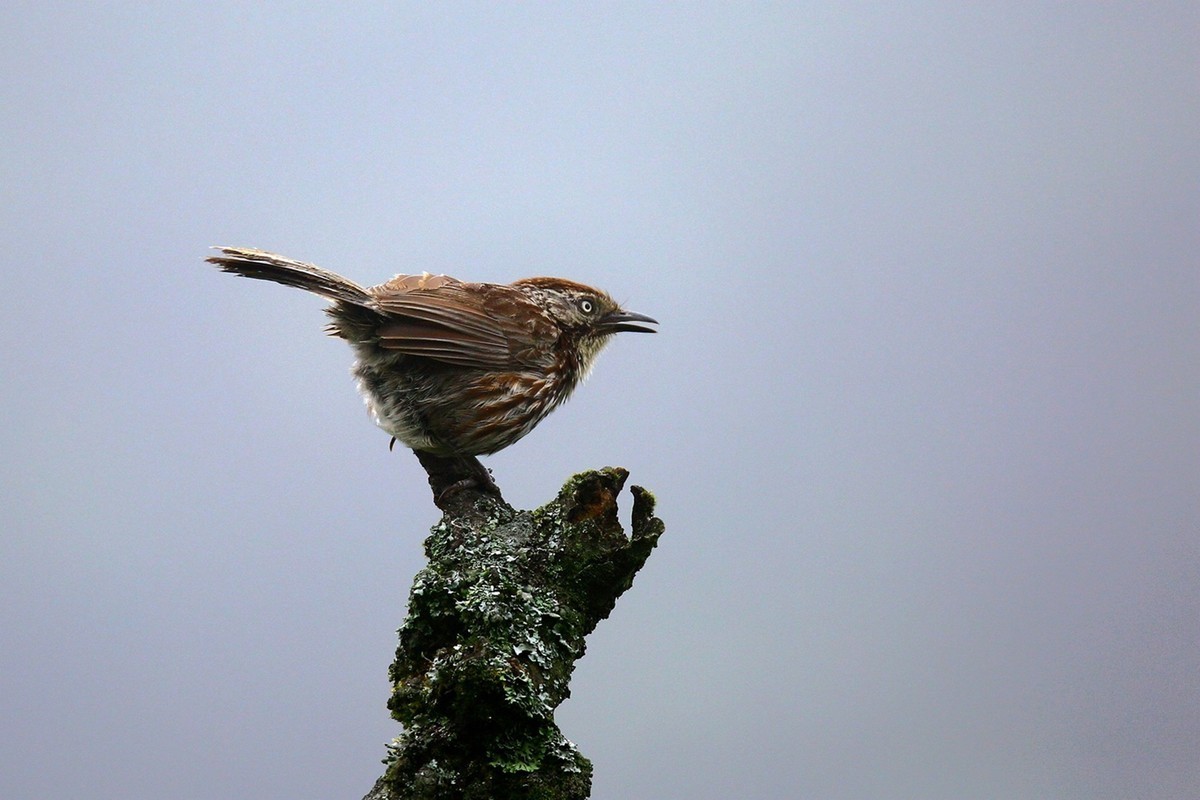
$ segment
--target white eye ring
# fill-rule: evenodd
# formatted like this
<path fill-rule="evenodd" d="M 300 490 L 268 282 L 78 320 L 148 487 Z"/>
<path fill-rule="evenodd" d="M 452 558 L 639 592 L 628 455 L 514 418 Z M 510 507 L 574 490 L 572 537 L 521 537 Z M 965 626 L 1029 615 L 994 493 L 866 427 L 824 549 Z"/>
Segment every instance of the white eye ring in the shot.
<path fill-rule="evenodd" d="M 586 314 L 591 314 L 595 307 L 594 302 L 587 298 L 579 300 L 579 307 L 582 312 Z"/>

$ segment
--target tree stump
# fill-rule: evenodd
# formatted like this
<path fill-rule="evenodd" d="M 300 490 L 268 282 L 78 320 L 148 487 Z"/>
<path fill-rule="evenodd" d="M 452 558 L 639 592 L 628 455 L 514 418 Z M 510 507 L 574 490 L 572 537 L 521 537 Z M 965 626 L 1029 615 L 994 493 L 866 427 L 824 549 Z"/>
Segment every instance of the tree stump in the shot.
<path fill-rule="evenodd" d="M 415 578 L 390 677 L 394 686 L 388 708 L 405 729 L 390 745 L 386 771 L 364 800 L 577 800 L 590 795 L 592 765 L 554 724 L 553 711 L 569 694 L 569 680 L 589 634 L 631 584 L 665 528 L 655 515 L 653 495 L 634 485 L 631 534 L 627 537 L 617 518 L 617 499 L 629 474 L 623 468 L 608 468 L 572 476 L 553 501 L 534 511 L 516 511 L 496 494 L 467 488 L 437 498 L 444 515 L 424 544 L 429 563 Z"/>

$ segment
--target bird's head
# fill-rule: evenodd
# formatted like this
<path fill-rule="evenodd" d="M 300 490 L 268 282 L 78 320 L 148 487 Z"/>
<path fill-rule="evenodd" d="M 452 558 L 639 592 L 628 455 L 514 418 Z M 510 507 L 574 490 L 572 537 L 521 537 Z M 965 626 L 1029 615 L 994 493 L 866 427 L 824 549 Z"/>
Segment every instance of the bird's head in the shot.
<path fill-rule="evenodd" d="M 559 278 L 529 278 L 515 282 L 513 286 L 528 291 L 535 300 L 551 317 L 560 328 L 579 337 L 606 339 L 617 332 L 656 332 L 650 325 L 658 324 L 656 320 L 643 314 L 625 310 L 606 292 L 586 285 Z"/>
<path fill-rule="evenodd" d="M 570 342 L 568 350 L 573 351 L 577 367 L 574 371 L 568 390 L 586 378 L 594 364 L 596 356 L 615 333 L 622 332 L 657 332 L 650 325 L 656 325 L 657 321 L 647 315 L 625 310 L 606 292 L 586 285 L 559 278 L 528 278 L 516 282 L 512 285 L 527 293 L 553 320 L 563 333 L 559 342 Z"/>

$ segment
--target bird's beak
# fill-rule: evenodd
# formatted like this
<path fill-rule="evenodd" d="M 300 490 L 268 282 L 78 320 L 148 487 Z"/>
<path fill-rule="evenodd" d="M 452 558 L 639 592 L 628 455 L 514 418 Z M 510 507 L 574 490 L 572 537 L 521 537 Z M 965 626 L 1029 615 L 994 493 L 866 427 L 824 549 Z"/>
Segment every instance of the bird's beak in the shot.
<path fill-rule="evenodd" d="M 631 311 L 617 310 L 607 314 L 599 320 L 598 328 L 605 333 L 612 333 L 625 331 L 630 332 L 644 332 L 655 333 L 656 329 L 634 323 L 640 322 L 658 325 L 657 320 L 645 315 Z"/>

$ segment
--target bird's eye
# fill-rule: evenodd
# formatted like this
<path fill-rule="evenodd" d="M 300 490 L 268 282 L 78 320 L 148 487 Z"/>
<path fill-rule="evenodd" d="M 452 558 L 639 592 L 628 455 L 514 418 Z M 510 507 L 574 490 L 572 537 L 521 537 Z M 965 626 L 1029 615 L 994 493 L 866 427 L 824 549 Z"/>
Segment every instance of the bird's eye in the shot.
<path fill-rule="evenodd" d="M 585 314 L 592 314 L 595 308 L 595 303 L 590 299 L 584 298 L 579 300 L 578 305 L 579 309 Z"/>

